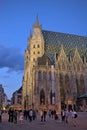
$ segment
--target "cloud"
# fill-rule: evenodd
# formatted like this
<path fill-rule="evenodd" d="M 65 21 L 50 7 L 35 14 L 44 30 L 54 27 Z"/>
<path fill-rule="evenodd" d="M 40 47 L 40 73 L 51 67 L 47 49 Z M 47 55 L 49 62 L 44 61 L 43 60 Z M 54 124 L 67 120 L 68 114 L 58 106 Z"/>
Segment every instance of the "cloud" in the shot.
<path fill-rule="evenodd" d="M 0 46 L 0 69 L 3 68 L 7 67 L 8 69 L 8 71 L 19 71 L 19 72 L 24 70 L 24 55 L 22 54 L 20 49 L 15 47 L 8 47 L 1 45 Z"/>

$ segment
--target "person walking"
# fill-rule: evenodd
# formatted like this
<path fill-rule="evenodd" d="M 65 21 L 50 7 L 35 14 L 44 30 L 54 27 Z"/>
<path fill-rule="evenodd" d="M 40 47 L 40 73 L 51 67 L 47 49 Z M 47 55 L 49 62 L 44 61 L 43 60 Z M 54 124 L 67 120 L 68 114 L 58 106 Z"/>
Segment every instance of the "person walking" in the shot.
<path fill-rule="evenodd" d="M 74 110 L 72 110 L 71 114 L 72 112 L 72 122 L 75 128 L 77 125 L 77 112 Z"/>
<path fill-rule="evenodd" d="M 14 110 L 13 115 L 13 120 L 16 125 L 17 122 L 17 112 L 18 111 Z"/>
<path fill-rule="evenodd" d="M 43 110 L 40 110 L 40 111 L 41 123 L 43 120 Z"/>
<path fill-rule="evenodd" d="M 61 112 L 61 116 L 63 123 L 65 120 L 65 111 L 63 109 Z"/>
<path fill-rule="evenodd" d="M 29 111 L 29 116 L 30 122 L 32 122 L 33 114 L 33 110 L 31 108 Z"/>
<path fill-rule="evenodd" d="M 43 117 L 44 121 L 46 121 L 46 117 L 47 111 L 45 109 L 43 112 Z"/>
<path fill-rule="evenodd" d="M 19 117 L 20 124 L 24 123 L 23 122 L 23 112 L 21 110 Z"/>
<path fill-rule="evenodd" d="M 67 110 L 65 110 L 65 122 L 68 123 L 69 111 Z"/>

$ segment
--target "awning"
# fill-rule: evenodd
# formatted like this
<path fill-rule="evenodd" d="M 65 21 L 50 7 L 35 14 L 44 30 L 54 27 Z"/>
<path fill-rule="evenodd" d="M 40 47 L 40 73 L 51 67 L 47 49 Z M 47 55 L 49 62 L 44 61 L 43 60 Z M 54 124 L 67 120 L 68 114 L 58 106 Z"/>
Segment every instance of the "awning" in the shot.
<path fill-rule="evenodd" d="M 15 110 L 22 110 L 22 105 L 18 104 L 14 104 L 9 107 L 10 108 L 11 108 Z"/>
<path fill-rule="evenodd" d="M 78 97 L 79 98 L 87 98 L 87 93 L 84 94 Z"/>

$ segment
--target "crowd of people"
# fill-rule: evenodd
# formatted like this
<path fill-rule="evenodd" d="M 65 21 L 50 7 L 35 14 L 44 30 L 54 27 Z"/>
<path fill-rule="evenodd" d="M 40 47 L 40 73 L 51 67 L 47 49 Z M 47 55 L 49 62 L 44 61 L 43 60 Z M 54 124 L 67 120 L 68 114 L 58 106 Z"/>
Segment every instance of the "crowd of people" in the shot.
<path fill-rule="evenodd" d="M 51 110 L 51 109 L 47 111 L 48 110 L 43 109 L 45 110 L 34 111 L 36 110 L 31 109 L 27 111 L 27 110 L 22 111 L 18 111 L 13 109 L 9 109 L 8 114 L 9 115 L 8 122 L 12 122 L 16 124 L 18 121 L 19 119 L 20 124 L 22 124 L 24 120 L 29 120 L 31 123 L 32 121 L 37 119 L 37 115 L 39 115 L 40 118 L 39 118 L 41 122 L 46 122 L 48 118 L 47 117 L 48 115 L 50 119 L 51 118 L 55 120 L 60 120 L 58 121 L 64 122 L 68 124 L 69 122 L 70 117 L 71 117 L 73 126 L 75 126 L 76 128 L 77 122 L 77 118 L 78 116 L 76 111 L 74 110 L 68 111 L 67 109 L 63 110 L 61 110 L 61 113 L 59 113 L 55 110 Z M 2 122 L 2 112 L 0 109 L 0 122 Z"/>
<path fill-rule="evenodd" d="M 23 110 L 25 111 L 20 110 L 22 111 L 12 110 L 14 109 L 9 109 L 8 113 L 9 117 L 8 121 L 11 122 L 17 123 L 18 119 L 19 120 L 21 125 L 23 122 L 23 120 L 29 120 L 31 122 L 33 120 L 35 120 L 36 116 L 36 112 L 35 111 L 31 109 L 29 111 Z"/>

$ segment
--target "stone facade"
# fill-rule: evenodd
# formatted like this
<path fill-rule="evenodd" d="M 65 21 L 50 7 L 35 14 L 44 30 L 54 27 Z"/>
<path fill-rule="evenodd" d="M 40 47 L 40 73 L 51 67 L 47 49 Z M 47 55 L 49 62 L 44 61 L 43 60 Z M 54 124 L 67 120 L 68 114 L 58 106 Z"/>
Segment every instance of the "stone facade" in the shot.
<path fill-rule="evenodd" d="M 61 108 L 68 107 L 70 110 L 73 106 L 74 108 L 76 104 L 77 97 L 83 94 L 87 91 L 87 37 L 78 36 L 74 35 L 67 34 L 48 31 L 44 31 L 39 23 L 38 18 L 37 16 L 36 21 L 36 22 L 33 26 L 33 30 L 28 40 L 28 45 L 25 52 L 25 58 L 24 63 L 25 61 L 24 75 L 22 83 L 22 102 L 24 109 L 29 109 L 31 108 L 39 110 L 40 109 L 55 109 L 60 112 Z"/>

